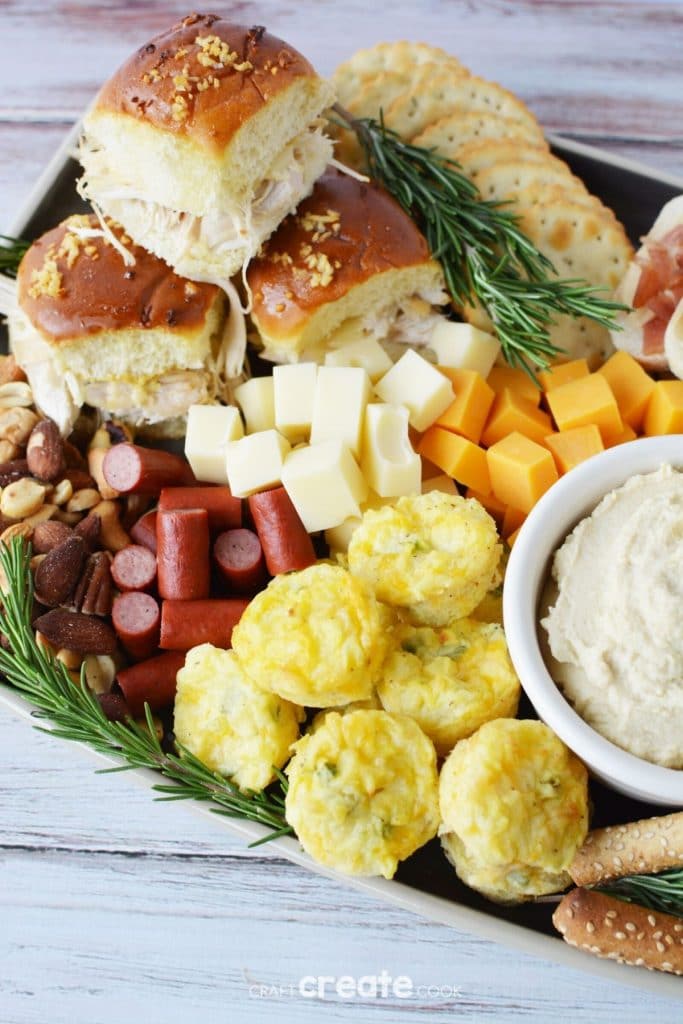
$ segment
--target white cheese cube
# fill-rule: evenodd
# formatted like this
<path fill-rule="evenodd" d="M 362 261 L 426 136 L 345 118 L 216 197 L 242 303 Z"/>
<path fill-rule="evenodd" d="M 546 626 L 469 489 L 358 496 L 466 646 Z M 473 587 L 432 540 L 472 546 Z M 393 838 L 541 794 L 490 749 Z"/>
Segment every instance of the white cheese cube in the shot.
<path fill-rule="evenodd" d="M 272 376 L 253 378 L 238 386 L 234 392 L 234 399 L 240 407 L 245 420 L 247 433 L 254 433 L 275 428 L 274 395 L 274 384 Z"/>
<path fill-rule="evenodd" d="M 393 364 L 392 360 L 375 337 L 367 335 L 333 349 L 325 354 L 325 365 L 332 366 L 358 367 L 364 369 L 373 383 L 390 370 Z"/>
<path fill-rule="evenodd" d="M 282 482 L 307 531 L 311 533 L 340 525 L 347 518 L 360 515 L 360 503 L 367 497 L 367 484 L 349 448 L 341 441 L 331 440 L 322 443 L 293 450 L 286 458 L 282 473 Z"/>
<path fill-rule="evenodd" d="M 227 445 L 225 457 L 227 480 L 233 495 L 241 498 L 257 492 L 273 488 L 281 484 L 284 461 L 291 449 L 289 442 L 275 430 L 271 429 L 248 435 Z"/>
<path fill-rule="evenodd" d="M 356 528 L 362 523 L 362 516 L 350 516 L 337 526 L 325 530 L 325 540 L 332 554 L 347 552 L 350 540 Z"/>
<path fill-rule="evenodd" d="M 324 366 L 318 369 L 314 401 L 311 434 L 311 444 L 316 444 L 333 439 L 338 439 L 347 444 L 354 456 L 359 455 L 365 410 L 370 393 L 370 379 L 363 368 Z"/>
<path fill-rule="evenodd" d="M 492 335 L 469 324 L 452 322 L 443 319 L 433 330 L 428 346 L 435 354 L 439 365 L 451 368 L 472 370 L 479 373 L 486 379 L 500 352 L 500 342 Z"/>
<path fill-rule="evenodd" d="M 366 410 L 361 461 L 361 468 L 368 485 L 380 496 L 385 498 L 421 493 L 421 458 L 413 449 L 408 434 L 408 411 L 405 406 L 389 404 L 369 404 Z"/>
<path fill-rule="evenodd" d="M 422 493 L 426 493 L 434 491 L 440 491 L 447 494 L 456 495 L 458 492 L 454 480 L 446 474 L 438 474 L 438 475 L 422 481 Z"/>
<path fill-rule="evenodd" d="M 190 406 L 188 410 L 185 444 L 185 455 L 197 479 L 203 482 L 227 485 L 225 458 L 227 444 L 244 436 L 244 430 L 239 411 L 235 406 L 207 405 L 196 404 Z"/>
<path fill-rule="evenodd" d="M 430 363 L 413 350 L 408 350 L 391 369 L 375 384 L 375 391 L 383 402 L 407 406 L 409 413 L 409 423 L 417 430 L 421 432 L 428 428 L 454 400 L 454 396 L 451 382 Z"/>
<path fill-rule="evenodd" d="M 311 428 L 315 388 L 318 368 L 315 363 L 307 362 L 295 364 L 275 366 L 273 370 L 275 423 L 276 429 L 293 444 L 308 440 Z"/>

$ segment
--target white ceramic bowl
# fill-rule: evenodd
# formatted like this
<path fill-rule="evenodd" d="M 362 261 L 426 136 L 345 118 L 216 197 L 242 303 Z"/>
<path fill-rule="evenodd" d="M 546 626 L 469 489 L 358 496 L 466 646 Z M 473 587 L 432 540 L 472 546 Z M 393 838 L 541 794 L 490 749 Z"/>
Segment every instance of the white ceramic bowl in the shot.
<path fill-rule="evenodd" d="M 621 485 L 631 476 L 655 471 L 665 462 L 683 470 L 683 435 L 670 435 L 639 440 L 617 446 L 589 459 L 559 480 L 536 505 L 522 527 L 512 551 L 505 578 L 503 605 L 505 629 L 511 657 L 522 684 L 538 715 L 583 761 L 595 776 L 619 792 L 656 804 L 683 807 L 683 771 L 654 765 L 619 748 L 586 724 L 565 699 L 548 672 L 539 646 L 537 612 L 553 554 L 577 522 L 592 511 L 606 493 Z"/>

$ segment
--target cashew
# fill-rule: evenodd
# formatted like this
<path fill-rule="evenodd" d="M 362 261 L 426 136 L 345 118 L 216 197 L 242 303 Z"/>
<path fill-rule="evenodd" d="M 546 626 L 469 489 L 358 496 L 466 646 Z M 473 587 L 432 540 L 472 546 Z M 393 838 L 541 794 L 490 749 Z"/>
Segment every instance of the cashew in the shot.
<path fill-rule="evenodd" d="M 52 518 L 69 526 L 73 526 L 80 522 L 83 514 L 75 512 L 68 512 L 60 508 L 54 514 Z"/>
<path fill-rule="evenodd" d="M 47 639 L 40 631 L 35 631 L 35 640 L 37 645 L 48 653 L 54 656 L 56 652 L 54 648 Z"/>
<path fill-rule="evenodd" d="M 96 449 L 102 449 L 106 450 L 112 446 L 111 439 L 108 432 L 105 427 L 102 426 L 96 430 L 89 444 L 88 451 L 89 452 Z"/>
<path fill-rule="evenodd" d="M 95 506 L 102 500 L 99 492 L 92 488 L 85 488 L 79 490 L 74 493 L 67 503 L 66 508 L 66 512 L 80 512 L 92 509 Z"/>
<path fill-rule="evenodd" d="M 27 407 L 33 405 L 33 397 L 32 390 L 29 384 L 21 381 L 12 381 L 0 385 L 0 408 L 7 409 L 11 409 L 19 407 Z"/>
<path fill-rule="evenodd" d="M 117 668 L 114 659 L 110 656 L 88 654 L 85 659 L 85 666 L 86 680 L 89 687 L 96 694 L 105 693 L 110 690 L 116 676 Z"/>
<path fill-rule="evenodd" d="M 107 500 L 101 502 L 90 511 L 101 519 L 101 530 L 100 539 L 102 544 L 107 550 L 116 552 L 131 544 L 130 538 L 119 522 L 119 506 L 113 501 Z"/>
<path fill-rule="evenodd" d="M 83 655 L 75 651 L 74 651 L 63 648 L 56 653 L 56 659 L 64 664 L 67 669 L 72 670 L 79 670 L 83 660 Z"/>
<path fill-rule="evenodd" d="M 26 444 L 33 429 L 39 421 L 39 417 L 33 412 L 26 408 L 11 408 L 7 409 L 0 409 L 0 440 L 7 441 L 15 445 L 22 446 Z"/>
<path fill-rule="evenodd" d="M 0 512 L 6 517 L 19 520 L 32 515 L 38 511 L 44 503 L 46 487 L 28 477 L 12 482 L 4 488 L 0 497 Z"/>
<path fill-rule="evenodd" d="M 104 500 L 109 500 L 119 497 L 119 492 L 110 487 L 105 478 L 102 469 L 102 465 L 108 449 L 103 446 L 89 449 L 87 457 L 89 472 L 96 482 L 100 493 Z"/>
<path fill-rule="evenodd" d="M 24 523 L 34 527 L 39 523 L 51 519 L 57 510 L 57 505 L 50 503 L 45 503 L 38 511 L 32 515 L 25 518 Z"/>

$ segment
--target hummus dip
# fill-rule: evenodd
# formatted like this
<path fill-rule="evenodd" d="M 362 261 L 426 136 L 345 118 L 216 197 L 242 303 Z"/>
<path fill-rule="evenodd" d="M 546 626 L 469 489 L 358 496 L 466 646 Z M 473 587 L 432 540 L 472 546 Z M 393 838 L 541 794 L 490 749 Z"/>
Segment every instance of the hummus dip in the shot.
<path fill-rule="evenodd" d="M 622 486 L 606 495 L 590 516 L 580 522 L 555 554 L 551 573 L 557 589 L 541 625 L 546 629 L 552 658 L 548 669 L 579 715 L 606 738 L 638 757 L 666 767 L 683 768 L 683 473 L 665 464 L 657 472 L 633 477 Z"/>

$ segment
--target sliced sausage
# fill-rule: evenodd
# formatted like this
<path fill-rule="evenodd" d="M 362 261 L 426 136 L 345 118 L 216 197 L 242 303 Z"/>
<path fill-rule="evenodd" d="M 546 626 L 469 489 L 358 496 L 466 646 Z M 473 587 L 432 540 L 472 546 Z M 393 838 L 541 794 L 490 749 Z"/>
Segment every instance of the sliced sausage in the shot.
<path fill-rule="evenodd" d="M 157 557 L 159 594 L 163 599 L 182 600 L 195 600 L 209 597 L 210 591 L 210 565 L 209 556 L 210 544 L 208 514 L 206 509 L 159 510 L 157 518 Z"/>
<path fill-rule="evenodd" d="M 141 592 L 131 591 L 118 596 L 114 601 L 112 611 L 112 622 L 117 635 L 126 652 L 135 660 L 143 660 L 154 654 L 159 646 L 160 624 L 160 612 L 158 603 L 151 595 Z"/>
<path fill-rule="evenodd" d="M 175 486 L 188 486 L 196 482 L 188 463 L 183 457 L 158 449 L 147 448 L 130 443 L 115 444 L 108 450 L 102 464 L 102 471 L 107 484 L 121 494 L 136 493 L 158 496 L 163 488 Z"/>
<path fill-rule="evenodd" d="M 181 601 L 167 600 L 162 603 L 160 648 L 168 650 L 186 651 L 203 643 L 210 643 L 217 647 L 226 649 L 230 647 L 233 627 L 237 624 L 249 601 L 237 598 L 189 601 Z"/>
<path fill-rule="evenodd" d="M 152 711 L 158 711 L 170 705 L 175 697 L 177 672 L 183 667 L 185 659 L 184 652 L 171 651 L 155 656 L 123 670 L 119 671 L 116 678 L 131 714 L 136 717 L 141 717 L 144 713 L 144 704 L 147 703 Z"/>
<path fill-rule="evenodd" d="M 111 566 L 111 572 L 115 585 L 122 591 L 146 591 L 151 589 L 156 581 L 157 569 L 157 564 L 155 556 L 148 548 L 140 545 L 129 545 L 116 553 Z"/>
<path fill-rule="evenodd" d="M 139 518 L 130 530 L 130 537 L 136 544 L 141 545 L 156 555 L 157 547 L 156 527 L 157 517 L 157 513 L 156 509 L 152 509 Z"/>
<path fill-rule="evenodd" d="M 284 487 L 281 487 L 251 495 L 248 500 L 249 508 L 263 551 L 268 572 L 273 576 L 294 570 L 300 570 L 314 564 L 317 560 L 312 541 L 296 511 Z"/>
<path fill-rule="evenodd" d="M 158 510 L 172 510 L 194 508 L 202 508 L 208 511 L 210 530 L 218 532 L 240 527 L 242 523 L 242 500 L 234 497 L 227 486 L 199 486 L 197 487 L 178 487 L 164 488 L 160 495 Z"/>
<path fill-rule="evenodd" d="M 216 540 L 213 549 L 214 558 L 222 576 L 231 588 L 237 592 L 248 593 L 256 591 L 266 580 L 266 571 L 262 548 L 258 537 L 253 531 L 243 528 L 238 528 L 221 533 Z"/>

